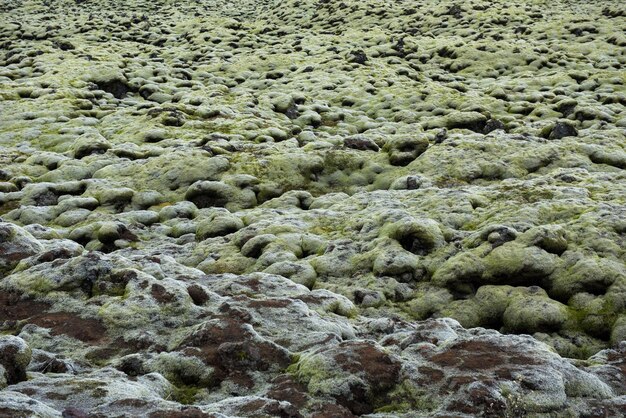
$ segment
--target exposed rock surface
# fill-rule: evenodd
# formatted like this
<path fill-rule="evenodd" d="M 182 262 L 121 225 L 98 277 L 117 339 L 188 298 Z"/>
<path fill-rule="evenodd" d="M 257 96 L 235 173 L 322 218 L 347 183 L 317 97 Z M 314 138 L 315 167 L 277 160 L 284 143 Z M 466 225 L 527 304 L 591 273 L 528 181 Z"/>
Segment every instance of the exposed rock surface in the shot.
<path fill-rule="evenodd" d="M 224 1 L 11 0 L 0 3 L 0 417 L 305 417 L 538 416 L 606 417 L 626 415 L 626 63 L 626 16 L 616 1 L 568 2 L 332 0 Z"/>

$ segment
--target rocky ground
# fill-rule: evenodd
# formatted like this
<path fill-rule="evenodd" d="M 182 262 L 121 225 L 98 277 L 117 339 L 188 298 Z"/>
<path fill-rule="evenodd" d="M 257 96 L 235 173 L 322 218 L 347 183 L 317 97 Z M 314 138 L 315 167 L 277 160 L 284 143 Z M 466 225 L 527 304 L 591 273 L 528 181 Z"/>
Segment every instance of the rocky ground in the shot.
<path fill-rule="evenodd" d="M 7 0 L 0 2 L 0 416 L 5 417 L 389 417 L 606 417 L 626 415 L 626 14 L 617 1 L 493 1 L 291 0 L 285 1 Z"/>

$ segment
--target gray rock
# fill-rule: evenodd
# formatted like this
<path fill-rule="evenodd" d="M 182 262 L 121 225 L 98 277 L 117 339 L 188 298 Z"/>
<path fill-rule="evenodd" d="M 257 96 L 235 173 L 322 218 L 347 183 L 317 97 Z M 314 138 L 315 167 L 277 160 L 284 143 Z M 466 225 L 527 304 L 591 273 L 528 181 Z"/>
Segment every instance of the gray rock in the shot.
<path fill-rule="evenodd" d="M 0 339 L 0 365 L 3 371 L 0 381 L 0 386 L 13 385 L 27 379 L 26 370 L 31 360 L 32 350 L 23 339 L 13 336 L 2 336 Z"/>
<path fill-rule="evenodd" d="M 22 228 L 9 223 L 0 222 L 0 275 L 4 276 L 12 270 L 23 259 L 38 253 L 43 249 L 42 245 L 29 233 Z"/>

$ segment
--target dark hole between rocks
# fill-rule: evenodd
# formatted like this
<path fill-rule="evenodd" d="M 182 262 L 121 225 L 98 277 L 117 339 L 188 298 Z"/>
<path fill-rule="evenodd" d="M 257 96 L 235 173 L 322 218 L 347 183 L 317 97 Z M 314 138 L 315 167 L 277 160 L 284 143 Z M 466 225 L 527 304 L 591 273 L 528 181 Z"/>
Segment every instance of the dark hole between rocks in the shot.
<path fill-rule="evenodd" d="M 194 304 L 199 306 L 203 305 L 207 302 L 209 298 L 205 291 L 198 285 L 193 284 L 187 288 L 188 293 L 192 300 Z"/>
<path fill-rule="evenodd" d="M 210 238 L 212 238 L 220 236 L 225 236 L 238 231 L 238 228 L 235 226 L 227 226 L 217 231 L 216 231 L 212 233 L 207 233 L 201 236 L 202 240 Z"/>
<path fill-rule="evenodd" d="M 132 377 L 145 374 L 146 373 L 141 359 L 134 357 L 128 357 L 130 358 L 125 358 L 119 366 L 117 366 L 117 369 L 123 372 L 127 375 Z"/>
<path fill-rule="evenodd" d="M 113 95 L 117 99 L 121 99 L 125 97 L 131 89 L 127 84 L 120 80 L 111 80 L 111 81 L 96 83 L 98 86 L 98 88 Z"/>
<path fill-rule="evenodd" d="M 81 236 L 83 237 L 79 237 L 72 240 L 84 247 L 85 246 L 91 241 L 91 237 L 85 236 Z"/>
<path fill-rule="evenodd" d="M 188 200 L 192 202 L 200 209 L 214 207 L 224 207 L 228 202 L 227 198 L 216 193 L 207 192 L 203 193 L 203 194 L 191 197 Z"/>
<path fill-rule="evenodd" d="M 404 249 L 416 255 L 427 255 L 432 249 L 432 244 L 425 242 L 418 237 L 411 235 L 407 235 L 400 238 L 399 242 Z"/>
<path fill-rule="evenodd" d="M 476 121 L 460 122 L 453 123 L 448 126 L 449 129 L 467 129 L 479 133 L 484 133 L 486 125 L 486 121 L 482 120 L 474 120 Z"/>
<path fill-rule="evenodd" d="M 470 298 L 476 294 L 476 287 L 473 283 L 465 282 L 460 282 L 462 283 L 457 283 L 452 286 L 450 286 L 449 290 L 455 300 L 465 300 Z"/>

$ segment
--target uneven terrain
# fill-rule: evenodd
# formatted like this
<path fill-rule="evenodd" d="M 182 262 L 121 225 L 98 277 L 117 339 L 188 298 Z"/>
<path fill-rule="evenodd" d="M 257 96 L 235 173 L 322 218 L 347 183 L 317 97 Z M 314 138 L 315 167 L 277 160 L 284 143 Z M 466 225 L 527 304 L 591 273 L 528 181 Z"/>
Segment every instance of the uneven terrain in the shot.
<path fill-rule="evenodd" d="M 0 417 L 291 417 L 605 417 L 626 415 L 626 11 L 618 1 L 505 0 L 435 1 L 348 0 L 226 1 L 3 0 L 0 4 Z"/>

